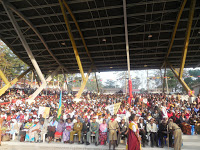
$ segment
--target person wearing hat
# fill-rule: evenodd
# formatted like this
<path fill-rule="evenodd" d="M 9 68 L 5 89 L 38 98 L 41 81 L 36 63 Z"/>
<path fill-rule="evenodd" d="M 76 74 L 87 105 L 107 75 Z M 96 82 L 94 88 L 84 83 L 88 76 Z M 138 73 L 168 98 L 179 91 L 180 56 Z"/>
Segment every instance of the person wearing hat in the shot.
<path fill-rule="evenodd" d="M 97 146 L 99 143 L 99 124 L 96 122 L 96 118 L 94 117 L 91 124 L 90 123 L 90 128 L 88 133 L 87 134 L 87 140 L 86 145 L 87 145 L 91 144 L 89 143 L 91 136 L 91 134 L 95 134 L 95 145 Z"/>
<path fill-rule="evenodd" d="M 113 150 L 115 149 L 115 147 L 117 140 L 117 131 L 119 127 L 118 122 L 115 120 L 116 116 L 115 114 L 110 120 L 108 124 L 109 134 L 109 141 L 110 139 L 109 146 L 109 150 L 111 149 L 111 144 L 113 144 Z"/>
<path fill-rule="evenodd" d="M 182 142 L 182 132 L 180 127 L 175 123 L 174 123 L 172 119 L 170 119 L 168 125 L 169 132 L 170 130 L 172 134 L 173 131 L 174 139 L 174 150 L 181 150 Z"/>
<path fill-rule="evenodd" d="M 35 139 L 34 135 L 35 135 L 34 131 L 35 133 L 37 129 L 38 129 L 37 124 L 39 121 L 38 119 L 35 119 L 33 124 L 32 125 L 29 129 L 27 133 L 26 131 L 26 134 L 25 141 L 34 142 Z"/>

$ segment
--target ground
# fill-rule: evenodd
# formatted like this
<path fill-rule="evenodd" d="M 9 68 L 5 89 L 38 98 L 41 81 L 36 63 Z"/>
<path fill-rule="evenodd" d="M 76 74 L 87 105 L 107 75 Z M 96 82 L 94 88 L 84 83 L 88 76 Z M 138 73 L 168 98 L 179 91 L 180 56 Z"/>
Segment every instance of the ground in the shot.
<path fill-rule="evenodd" d="M 88 146 L 80 144 L 72 144 L 54 143 L 49 144 L 47 143 L 31 143 L 25 142 L 21 143 L 17 141 L 13 141 L 8 142 L 2 142 L 2 147 L 1 145 L 0 150 L 39 150 L 108 150 L 108 145 L 106 146 L 96 146 L 93 144 L 92 144 Z M 194 135 L 195 136 L 189 135 L 184 135 L 183 138 L 183 145 L 182 150 L 199 150 L 200 144 L 200 136 Z M 162 149 L 160 148 L 156 148 L 144 147 L 146 148 L 142 148 L 142 150 L 168 150 L 168 148 L 166 147 Z M 125 150 L 125 145 L 120 144 L 119 147 L 116 148 L 116 150 Z M 169 150 L 174 150 L 171 148 L 169 148 Z"/>

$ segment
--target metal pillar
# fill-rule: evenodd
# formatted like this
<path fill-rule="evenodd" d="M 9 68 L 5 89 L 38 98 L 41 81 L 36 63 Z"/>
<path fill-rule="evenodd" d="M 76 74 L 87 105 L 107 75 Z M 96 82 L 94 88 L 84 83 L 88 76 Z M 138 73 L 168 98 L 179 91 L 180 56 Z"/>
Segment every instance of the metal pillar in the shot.
<path fill-rule="evenodd" d="M 95 73 L 96 83 L 97 87 L 97 91 L 99 94 L 99 89 L 98 82 L 96 74 L 96 71 Z"/>
<path fill-rule="evenodd" d="M 0 76 L 4 82 L 6 84 L 10 83 L 9 82 L 5 75 L 4 74 L 1 70 L 0 68 Z"/>
<path fill-rule="evenodd" d="M 169 55 L 171 51 L 175 37 L 176 33 L 179 23 L 182 13 L 186 4 L 187 0 L 184 0 L 182 4 L 179 12 L 177 17 L 175 26 L 174 27 L 171 40 L 167 55 L 166 56 L 164 61 L 161 67 L 162 69 L 164 67 L 165 63 L 166 62 Z"/>
<path fill-rule="evenodd" d="M 28 26 L 32 29 L 41 41 L 46 49 L 52 57 L 57 63 L 59 66 L 63 67 L 65 71 L 69 72 L 67 68 L 64 67 L 54 55 L 50 49 L 49 48 L 47 44 L 44 39 L 40 33 L 37 29 L 38 28 L 35 28 L 33 24 L 32 24 L 28 18 L 27 18 L 20 12 L 10 3 L 8 1 L 4 1 L 4 4 L 6 4 L 6 6 L 10 9 L 16 14 L 25 22 L 26 22 Z"/>
<path fill-rule="evenodd" d="M 87 74 L 85 79 L 82 83 L 80 88 L 76 96 L 76 98 L 80 98 L 86 85 L 87 81 L 92 70 L 92 66 L 91 66 Z"/>
<path fill-rule="evenodd" d="M 83 82 L 85 79 L 84 73 L 82 65 L 78 52 L 75 41 L 73 37 L 73 35 L 71 31 L 70 24 L 69 24 L 67 16 L 61 0 L 59 0 L 60 5 L 61 9 L 65 22 L 68 32 L 71 43 L 74 51 L 78 66 L 82 77 Z"/>
<path fill-rule="evenodd" d="M 164 95 L 163 84 L 163 78 L 162 73 L 162 69 L 160 69 L 160 74 L 162 87 L 162 92 Z"/>
<path fill-rule="evenodd" d="M 166 76 L 166 70 L 167 64 L 165 63 L 164 75 L 163 80 L 163 93 L 165 93 L 165 89 L 166 81 L 165 82 Z"/>
<path fill-rule="evenodd" d="M 179 74 L 172 65 L 168 62 L 167 63 L 174 74 L 175 76 L 179 81 L 182 85 L 188 94 L 189 90 L 190 92 L 191 90 L 182 78 L 179 77 Z"/>
<path fill-rule="evenodd" d="M 71 10 L 67 3 L 66 4 L 65 0 L 63 0 L 63 4 L 64 4 L 66 8 L 73 20 L 76 26 L 76 28 L 77 28 L 81 38 L 86 51 L 89 58 L 92 63 L 92 65 L 94 65 L 94 61 L 92 59 L 88 49 L 85 41 L 83 35 L 79 26 L 74 15 Z"/>
<path fill-rule="evenodd" d="M 149 93 L 149 87 L 148 74 L 148 68 L 147 70 L 147 93 Z"/>
<path fill-rule="evenodd" d="M 6 12 L 7 13 L 14 28 L 22 43 L 22 44 L 24 47 L 34 67 L 37 73 L 40 78 L 40 81 L 41 79 L 43 85 L 46 86 L 46 81 L 36 61 L 25 38 L 23 35 L 22 31 L 20 29 L 19 25 L 18 25 L 14 16 L 10 9 L 8 9 L 4 1 L 2 1 L 2 3 Z"/>
<path fill-rule="evenodd" d="M 123 4 L 124 18 L 125 32 L 126 47 L 127 59 L 128 74 L 129 81 L 130 79 L 131 81 L 130 70 L 130 63 L 129 50 L 128 35 L 127 19 L 126 4 L 126 0 L 123 0 Z"/>
<path fill-rule="evenodd" d="M 184 46 L 182 56 L 181 65 L 180 63 L 179 77 L 182 78 L 184 66 L 185 66 L 185 62 L 187 54 L 188 47 L 189 43 L 189 41 L 191 30 L 193 18 L 195 9 L 196 0 L 191 0 L 189 15 L 187 27 L 185 38 Z"/>
<path fill-rule="evenodd" d="M 126 4 L 126 0 L 123 0 L 123 5 L 124 19 L 125 33 L 126 48 L 127 58 L 128 75 L 129 81 L 128 83 L 129 87 L 129 96 L 128 103 L 131 104 L 131 100 L 133 96 L 132 93 L 132 84 L 130 72 L 130 61 L 129 50 L 128 35 L 127 19 Z"/>
<path fill-rule="evenodd" d="M 29 99 L 27 100 L 29 103 L 33 102 L 33 101 L 38 95 L 46 86 L 47 85 L 43 84 L 30 96 L 29 95 Z M 49 83 L 59 70 L 60 70 L 61 66 L 59 66 L 45 81 L 45 82 Z"/>
<path fill-rule="evenodd" d="M 34 77 L 38 85 L 39 86 L 40 86 L 40 82 L 34 70 L 33 71 Z M 35 85 L 36 87 L 36 84 Z"/>
<path fill-rule="evenodd" d="M 4 87 L 0 89 L 0 96 L 5 93 L 7 89 L 11 87 L 12 85 L 16 84 L 18 80 L 19 80 L 31 70 L 31 68 L 30 68 L 24 72 L 16 78 L 12 80 L 12 81 L 7 83 Z"/>

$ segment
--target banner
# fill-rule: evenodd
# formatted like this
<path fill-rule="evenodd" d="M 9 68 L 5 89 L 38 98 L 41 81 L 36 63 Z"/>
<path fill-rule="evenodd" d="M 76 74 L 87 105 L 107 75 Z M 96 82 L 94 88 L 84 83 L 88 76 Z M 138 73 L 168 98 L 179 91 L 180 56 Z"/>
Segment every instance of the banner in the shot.
<path fill-rule="evenodd" d="M 41 113 L 42 115 L 43 118 L 48 118 L 49 117 L 50 107 L 41 107 L 40 105 L 38 112 L 38 116 L 39 118 Z"/>
<path fill-rule="evenodd" d="M 104 108 L 108 109 L 111 114 L 112 115 L 117 114 L 118 111 L 120 107 L 121 103 L 122 102 L 114 104 L 113 104 L 106 107 Z"/>

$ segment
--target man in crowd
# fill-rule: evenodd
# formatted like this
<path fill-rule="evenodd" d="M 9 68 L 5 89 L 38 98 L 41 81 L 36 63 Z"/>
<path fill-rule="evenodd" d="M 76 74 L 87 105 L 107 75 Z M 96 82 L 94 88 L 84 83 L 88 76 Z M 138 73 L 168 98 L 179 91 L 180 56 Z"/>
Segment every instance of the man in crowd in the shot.
<path fill-rule="evenodd" d="M 120 123 L 119 122 L 118 134 L 117 145 L 119 145 L 120 141 L 120 137 L 123 141 L 124 140 L 127 138 L 128 129 L 128 125 L 125 121 L 125 119 L 122 119 Z"/>
<path fill-rule="evenodd" d="M 77 122 L 74 124 L 73 131 L 70 132 L 70 142 L 71 144 L 74 143 L 74 134 L 78 134 L 78 141 L 79 139 L 78 143 L 80 144 L 81 138 L 81 133 L 83 125 L 80 121 L 80 119 L 77 119 Z"/>
<path fill-rule="evenodd" d="M 109 132 L 109 142 L 110 140 L 109 145 L 109 150 L 111 149 L 111 145 L 113 145 L 113 150 L 115 150 L 115 147 L 117 143 L 116 144 L 117 140 L 117 131 L 119 127 L 118 122 L 115 120 L 116 116 L 115 115 L 113 116 L 112 117 L 109 122 L 108 126 Z"/>
<path fill-rule="evenodd" d="M 154 118 L 151 118 L 150 123 L 147 124 L 147 131 L 150 135 L 151 145 L 151 147 L 157 146 L 158 148 L 158 139 L 157 130 L 158 132 L 157 126 L 154 121 Z"/>
<path fill-rule="evenodd" d="M 96 121 L 96 118 L 93 118 L 91 125 L 90 123 L 90 128 L 88 133 L 87 134 L 87 141 L 86 145 L 89 145 L 90 143 L 91 134 L 94 134 L 95 136 L 95 145 L 98 146 L 99 142 L 99 125 Z"/>
<path fill-rule="evenodd" d="M 139 133 L 141 137 L 142 141 L 142 146 L 145 147 L 146 137 L 146 124 L 145 124 L 143 119 L 142 116 L 139 120 L 138 126 L 139 130 Z"/>
<path fill-rule="evenodd" d="M 85 122 L 83 124 L 82 132 L 81 137 L 82 135 L 82 144 L 84 144 L 84 139 L 88 140 L 87 139 L 87 133 L 89 132 L 90 128 L 90 121 L 89 123 L 88 118 L 85 118 Z"/>
<path fill-rule="evenodd" d="M 169 122 L 168 127 L 171 132 L 173 132 L 174 138 L 174 150 L 181 150 L 182 140 L 182 132 L 180 127 L 175 123 L 174 123 L 172 119 L 170 119 Z"/>

